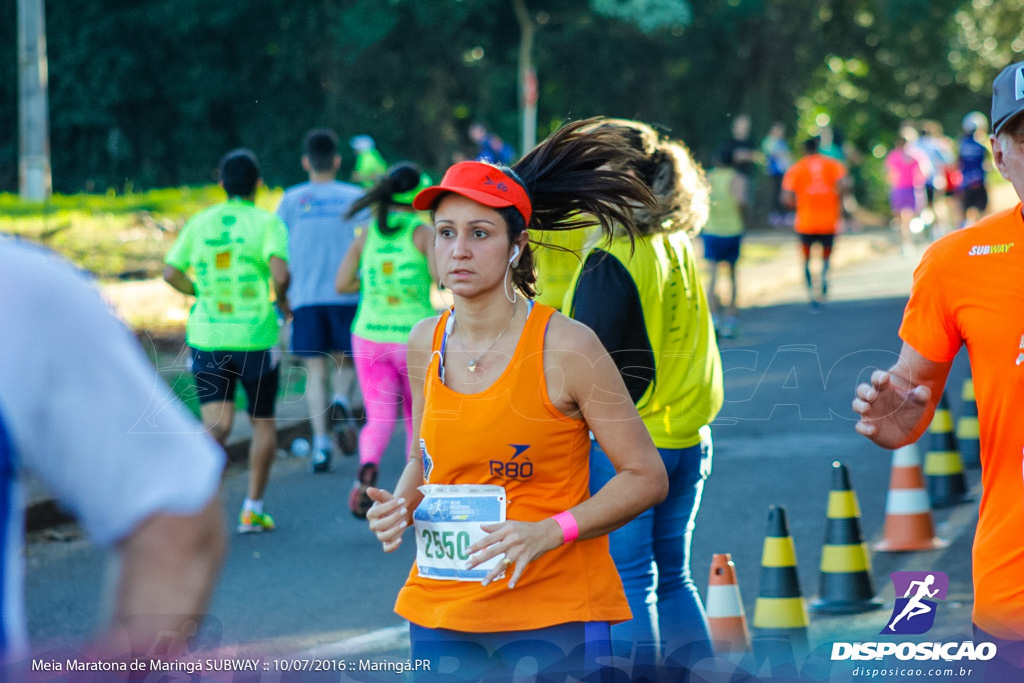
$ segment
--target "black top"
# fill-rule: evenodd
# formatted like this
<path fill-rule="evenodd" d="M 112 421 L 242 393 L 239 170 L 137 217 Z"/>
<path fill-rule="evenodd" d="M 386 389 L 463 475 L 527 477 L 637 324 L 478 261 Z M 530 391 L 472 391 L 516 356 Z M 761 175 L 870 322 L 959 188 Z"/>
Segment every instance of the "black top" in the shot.
<path fill-rule="evenodd" d="M 753 176 L 756 171 L 756 164 L 751 156 L 757 152 L 757 148 L 751 139 L 743 139 L 731 138 L 720 146 L 719 154 L 722 156 L 724 162 L 734 168 L 740 173 L 746 176 Z M 749 159 L 740 161 L 736 159 L 736 152 L 745 152 Z"/>
<path fill-rule="evenodd" d="M 638 289 L 626 267 L 615 257 L 600 249 L 594 249 L 584 264 L 573 298 L 571 311 L 573 318 L 587 325 L 594 330 L 620 371 L 631 399 L 636 403 L 655 379 L 655 361 L 653 351 L 646 329 Z"/>

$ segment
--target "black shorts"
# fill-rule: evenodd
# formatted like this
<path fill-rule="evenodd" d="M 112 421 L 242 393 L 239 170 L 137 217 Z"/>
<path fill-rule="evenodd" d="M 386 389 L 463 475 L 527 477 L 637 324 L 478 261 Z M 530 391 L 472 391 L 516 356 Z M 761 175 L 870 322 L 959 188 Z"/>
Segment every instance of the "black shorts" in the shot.
<path fill-rule="evenodd" d="M 972 208 L 976 209 L 980 212 L 984 212 L 987 208 L 988 200 L 987 188 L 983 185 L 965 187 L 962 192 L 961 201 L 963 210 L 965 211 Z"/>
<path fill-rule="evenodd" d="M 332 352 L 351 353 L 351 328 L 357 309 L 357 305 L 317 305 L 300 307 L 293 311 L 291 349 L 294 355 L 308 357 L 319 356 Z"/>
<path fill-rule="evenodd" d="M 192 371 L 194 375 L 200 404 L 215 402 L 234 402 L 236 382 L 240 382 L 246 394 L 248 414 L 256 418 L 273 418 L 279 382 L 279 366 L 270 350 L 246 351 L 235 351 L 223 350 L 209 351 L 192 348 Z"/>
<path fill-rule="evenodd" d="M 936 193 L 936 189 L 934 185 L 926 183 L 925 187 L 926 199 L 928 206 L 932 206 L 935 198 Z"/>
<path fill-rule="evenodd" d="M 818 243 L 822 245 L 823 249 L 832 250 L 834 243 L 835 235 L 830 233 L 822 234 L 812 234 L 798 233 L 801 245 L 809 249 L 813 244 Z"/>

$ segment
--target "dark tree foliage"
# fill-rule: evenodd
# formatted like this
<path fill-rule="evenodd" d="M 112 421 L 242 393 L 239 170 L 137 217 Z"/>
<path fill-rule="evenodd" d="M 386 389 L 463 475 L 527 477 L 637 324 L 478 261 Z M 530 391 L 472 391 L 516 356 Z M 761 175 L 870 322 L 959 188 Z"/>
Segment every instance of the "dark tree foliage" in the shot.
<path fill-rule="evenodd" d="M 52 158 L 55 190 L 64 192 L 208 183 L 221 153 L 235 146 L 249 146 L 259 154 L 268 183 L 280 185 L 302 180 L 299 141 L 312 126 L 334 126 L 343 141 L 359 133 L 372 134 L 388 161 L 411 159 L 438 173 L 460 154 L 472 153 L 465 131 L 472 120 L 481 120 L 512 144 L 518 144 L 517 77 L 518 24 L 509 0 L 325 0 L 301 3 L 278 0 L 135 0 L 52 0 L 47 4 Z M 785 122 L 794 138 L 806 134 L 822 113 L 863 150 L 888 142 L 903 119 L 935 118 L 953 132 L 965 111 L 986 108 L 990 78 L 1018 49 L 1005 46 L 1020 37 L 1020 0 L 1009 0 L 978 9 L 967 0 L 705 0 L 526 0 L 537 27 L 534 54 L 540 87 L 538 132 L 541 137 L 567 119 L 603 114 L 644 119 L 661 125 L 685 140 L 702 160 L 728 135 L 730 119 L 739 112 L 752 115 L 756 139 L 776 120 Z M 16 2 L 0 1 L 0 191 L 17 187 Z M 989 49 L 976 27 L 999 27 L 999 49 Z M 352 155 L 343 145 L 346 172 Z"/>
<path fill-rule="evenodd" d="M 1 0 L 0 5 L 0 189 L 16 189 L 18 184 L 18 112 L 17 99 L 18 95 L 17 76 L 17 16 L 15 0 Z"/>

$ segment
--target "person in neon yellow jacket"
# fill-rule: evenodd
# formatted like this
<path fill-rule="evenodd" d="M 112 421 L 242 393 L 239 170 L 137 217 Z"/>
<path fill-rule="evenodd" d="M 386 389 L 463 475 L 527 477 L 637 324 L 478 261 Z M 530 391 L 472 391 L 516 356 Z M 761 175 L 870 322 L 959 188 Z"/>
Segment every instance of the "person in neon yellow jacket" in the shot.
<path fill-rule="evenodd" d="M 682 143 L 666 139 L 645 123 L 618 120 L 611 122 L 630 131 L 633 144 L 647 155 L 634 171 L 644 178 L 660 202 L 658 211 L 636 210 L 641 236 L 632 241 L 625 234 L 597 244 L 587 252 L 564 302 L 563 312 L 593 328 L 619 368 L 633 401 L 664 461 L 669 477 L 669 497 L 610 535 L 610 544 L 633 614 L 632 621 L 613 626 L 613 642 L 631 645 L 653 642 L 660 631 L 660 653 L 645 654 L 645 648 L 637 648 L 633 676 L 645 674 L 639 667 L 661 666 L 676 670 L 689 669 L 697 661 L 712 654 L 706 616 L 689 569 L 689 546 L 706 476 L 710 473 L 712 457 L 710 427 L 724 400 L 722 368 L 707 300 L 688 233 L 697 233 L 708 217 L 709 191 L 704 175 Z M 615 472 L 597 442 L 591 444 L 591 489 L 598 490 Z"/>

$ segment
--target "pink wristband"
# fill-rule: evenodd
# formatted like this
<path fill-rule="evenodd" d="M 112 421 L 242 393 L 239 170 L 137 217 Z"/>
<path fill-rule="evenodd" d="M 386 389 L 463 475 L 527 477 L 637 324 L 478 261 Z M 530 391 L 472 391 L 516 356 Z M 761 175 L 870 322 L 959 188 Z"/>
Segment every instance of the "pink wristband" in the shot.
<path fill-rule="evenodd" d="M 564 511 L 551 517 L 560 527 L 563 533 L 563 545 L 576 540 L 579 535 L 579 530 L 577 522 L 573 516 L 569 511 Z"/>

